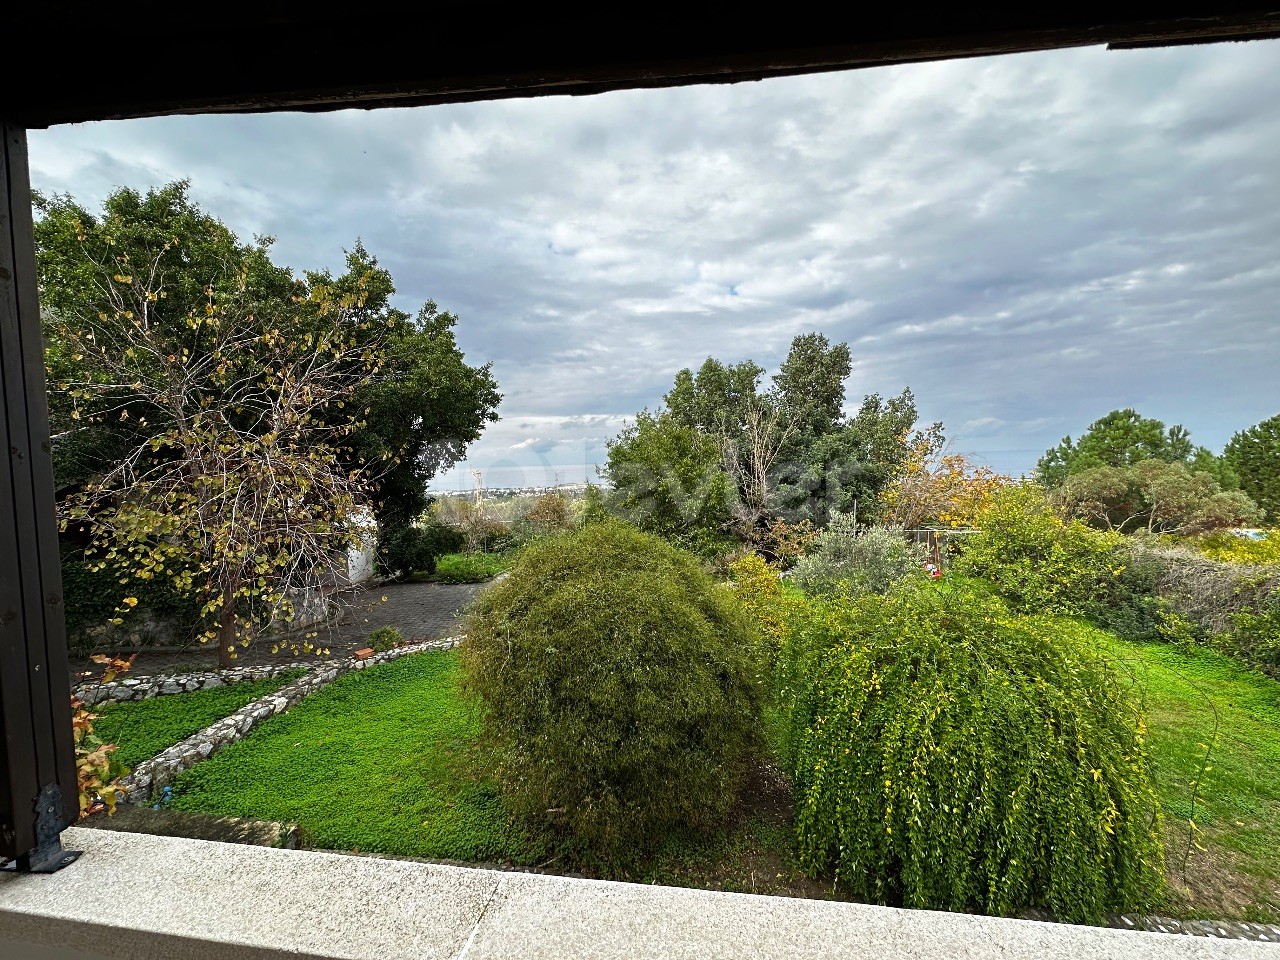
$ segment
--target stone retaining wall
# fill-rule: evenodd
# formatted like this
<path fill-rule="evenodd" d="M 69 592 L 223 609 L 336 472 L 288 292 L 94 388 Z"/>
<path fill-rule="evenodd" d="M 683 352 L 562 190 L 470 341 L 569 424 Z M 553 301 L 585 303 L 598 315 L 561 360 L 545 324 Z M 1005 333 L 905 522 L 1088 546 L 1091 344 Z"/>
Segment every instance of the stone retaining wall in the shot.
<path fill-rule="evenodd" d="M 260 681 L 300 669 L 308 669 L 316 666 L 315 661 L 297 661 L 284 664 L 236 667 L 220 670 L 126 678 L 106 683 L 90 681 L 75 685 L 72 694 L 89 706 L 110 702 L 133 701 L 203 689 L 209 689 L 242 682 Z"/>
<path fill-rule="evenodd" d="M 120 784 L 125 790 L 123 802 L 138 804 L 151 802 L 179 773 L 215 753 L 223 747 L 241 739 L 266 718 L 287 710 L 304 698 L 349 672 L 419 652 L 450 649 L 460 643 L 460 637 L 410 644 L 363 659 L 352 658 L 326 661 L 316 665 L 305 675 L 276 691 L 247 705 L 137 766 Z"/>

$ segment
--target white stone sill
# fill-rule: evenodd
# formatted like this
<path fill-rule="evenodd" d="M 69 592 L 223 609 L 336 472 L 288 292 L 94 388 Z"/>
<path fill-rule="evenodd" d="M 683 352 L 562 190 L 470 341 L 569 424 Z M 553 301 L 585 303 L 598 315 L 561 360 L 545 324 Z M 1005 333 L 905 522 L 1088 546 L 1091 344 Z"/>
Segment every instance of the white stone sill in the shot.
<path fill-rule="evenodd" d="M 535 960 L 568 958 L 694 960 L 745 958 L 783 960 L 924 958 L 982 960 L 1253 958 L 1280 960 L 1280 949 L 1260 943 L 1196 938 L 933 912 L 554 877 L 72 828 L 63 833 L 65 846 L 86 851 L 77 863 L 51 876 L 0 874 L 0 958 L 7 960 L 134 958 L 151 960 L 260 960 L 264 958 L 342 958 L 346 960 Z"/>

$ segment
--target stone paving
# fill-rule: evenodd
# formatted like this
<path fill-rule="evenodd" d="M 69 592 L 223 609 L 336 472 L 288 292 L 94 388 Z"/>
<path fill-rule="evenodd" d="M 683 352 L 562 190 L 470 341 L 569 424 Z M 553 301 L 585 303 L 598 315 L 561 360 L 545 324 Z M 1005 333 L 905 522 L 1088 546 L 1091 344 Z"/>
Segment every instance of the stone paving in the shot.
<path fill-rule="evenodd" d="M 370 633 L 383 626 L 396 626 L 409 641 L 429 640 L 459 632 L 459 618 L 462 610 L 485 584 L 388 583 L 363 589 L 357 593 L 340 621 L 322 628 L 316 642 L 329 650 L 329 657 L 343 657 L 364 646 Z M 130 675 L 135 677 L 216 669 L 216 652 L 207 645 L 195 645 L 186 650 L 170 650 L 138 653 Z M 258 642 L 237 657 L 237 666 L 273 666 L 296 661 L 304 667 L 326 657 L 296 657 L 287 649 L 272 655 L 270 642 Z M 72 658 L 72 672 L 92 670 L 93 666 L 86 657 Z"/>

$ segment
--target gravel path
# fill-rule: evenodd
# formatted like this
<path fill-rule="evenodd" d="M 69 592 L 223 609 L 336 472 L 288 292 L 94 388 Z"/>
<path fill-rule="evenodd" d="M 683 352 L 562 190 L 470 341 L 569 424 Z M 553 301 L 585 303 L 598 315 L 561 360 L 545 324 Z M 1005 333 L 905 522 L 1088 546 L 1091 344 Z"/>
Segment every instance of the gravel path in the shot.
<path fill-rule="evenodd" d="M 330 657 L 342 657 L 364 646 L 370 633 L 383 626 L 396 626 L 407 640 L 430 640 L 458 632 L 461 611 L 484 584 L 461 584 L 407 583 L 382 585 L 358 592 L 339 623 L 324 628 L 315 642 L 330 650 Z M 216 652 L 207 645 L 197 645 L 185 651 L 142 652 L 137 655 L 131 676 L 144 676 L 176 672 L 191 672 L 216 668 Z M 270 643 L 258 642 L 237 657 L 236 666 L 251 666 L 280 663 L 297 659 L 287 649 L 272 655 Z M 86 657 L 72 655 L 72 672 L 88 670 L 93 666 Z M 298 662 L 307 663 L 304 656 Z"/>

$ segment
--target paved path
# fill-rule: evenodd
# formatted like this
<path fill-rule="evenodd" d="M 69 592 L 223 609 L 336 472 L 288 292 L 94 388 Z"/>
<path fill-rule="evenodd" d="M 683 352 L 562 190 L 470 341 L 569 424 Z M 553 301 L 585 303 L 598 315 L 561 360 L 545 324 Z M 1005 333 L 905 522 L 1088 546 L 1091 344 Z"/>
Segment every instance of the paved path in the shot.
<path fill-rule="evenodd" d="M 358 593 L 340 622 L 323 629 L 315 642 L 330 650 L 332 656 L 340 656 L 365 646 L 370 632 L 384 626 L 396 626 L 407 640 L 429 640 L 459 632 L 461 611 L 484 584 L 383 584 Z M 209 645 L 196 645 L 185 651 L 161 651 L 138 654 L 131 674 L 136 676 L 214 669 L 217 655 Z M 270 642 L 258 642 L 237 657 L 237 665 L 259 665 L 298 659 L 287 649 L 272 655 Z M 85 658 L 72 658 L 73 672 L 93 667 Z"/>

